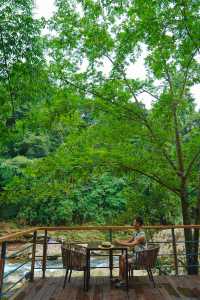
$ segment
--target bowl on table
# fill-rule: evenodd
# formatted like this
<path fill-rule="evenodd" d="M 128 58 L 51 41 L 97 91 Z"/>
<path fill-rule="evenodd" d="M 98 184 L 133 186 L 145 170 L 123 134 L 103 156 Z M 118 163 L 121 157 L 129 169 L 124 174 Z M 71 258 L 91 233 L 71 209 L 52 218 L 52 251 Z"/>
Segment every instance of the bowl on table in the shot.
<path fill-rule="evenodd" d="M 113 247 L 113 245 L 109 242 L 102 242 L 102 244 L 98 246 L 100 249 L 109 249 Z"/>

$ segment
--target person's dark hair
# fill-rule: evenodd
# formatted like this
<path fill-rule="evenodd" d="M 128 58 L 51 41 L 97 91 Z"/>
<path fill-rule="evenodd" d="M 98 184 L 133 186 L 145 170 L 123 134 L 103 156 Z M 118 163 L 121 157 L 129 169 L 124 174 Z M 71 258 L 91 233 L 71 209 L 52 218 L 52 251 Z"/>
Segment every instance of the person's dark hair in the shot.
<path fill-rule="evenodd" d="M 137 216 L 133 219 L 142 226 L 144 224 L 143 219 L 142 217 L 138 216 Z"/>

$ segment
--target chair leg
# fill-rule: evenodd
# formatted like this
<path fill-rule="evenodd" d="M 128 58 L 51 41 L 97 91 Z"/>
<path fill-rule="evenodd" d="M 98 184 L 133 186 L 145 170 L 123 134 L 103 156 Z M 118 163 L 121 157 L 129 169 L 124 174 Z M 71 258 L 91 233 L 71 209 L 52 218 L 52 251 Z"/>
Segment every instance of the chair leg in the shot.
<path fill-rule="evenodd" d="M 149 273 L 149 268 L 146 269 L 146 270 L 148 274 L 149 280 L 152 281 L 150 271 Z"/>
<path fill-rule="evenodd" d="M 86 290 L 86 270 L 84 270 L 84 290 Z"/>
<path fill-rule="evenodd" d="M 71 269 L 69 274 L 68 281 L 69 283 L 71 279 L 72 269 Z"/>
<path fill-rule="evenodd" d="M 66 270 L 63 286 L 63 290 L 65 288 L 68 274 L 69 269 L 67 267 Z"/>
<path fill-rule="evenodd" d="M 151 281 L 153 282 L 154 289 L 156 287 L 153 275 L 151 268 L 150 267 L 149 272 L 151 277 Z"/>
<path fill-rule="evenodd" d="M 154 289 L 156 285 L 155 284 L 155 283 L 152 271 L 149 267 L 147 270 L 149 278 L 149 280 L 153 283 Z"/>
<path fill-rule="evenodd" d="M 131 269 L 131 277 L 133 278 L 134 273 L 134 269 L 132 267 Z"/>
<path fill-rule="evenodd" d="M 85 290 L 88 291 L 90 278 L 90 269 L 86 268 L 85 273 Z"/>

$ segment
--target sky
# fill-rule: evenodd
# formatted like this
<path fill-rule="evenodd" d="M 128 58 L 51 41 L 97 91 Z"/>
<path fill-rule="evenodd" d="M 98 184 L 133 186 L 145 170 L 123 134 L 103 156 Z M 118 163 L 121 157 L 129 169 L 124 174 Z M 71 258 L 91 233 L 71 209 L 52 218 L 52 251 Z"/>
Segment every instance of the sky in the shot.
<path fill-rule="evenodd" d="M 50 18 L 55 10 L 54 0 L 34 0 L 35 4 L 35 16 L 38 18 L 43 17 L 46 19 Z M 134 76 L 141 79 L 145 79 L 145 70 L 144 63 L 145 51 L 144 51 L 141 56 L 134 65 L 130 66 L 127 71 L 127 78 L 133 77 L 132 76 L 132 74 L 136 75 Z M 199 84 L 192 87 L 191 92 L 195 100 L 197 107 L 198 111 L 200 108 L 200 84 Z M 143 101 L 147 108 L 150 108 L 153 98 L 147 94 L 146 93 L 144 98 L 144 95 L 141 95 L 141 100 L 145 98 L 145 100 Z M 109 62 L 105 61 L 103 65 L 103 70 L 105 75 L 109 73 L 109 71 L 110 67 L 111 67 Z M 87 63 L 83 64 L 83 68 L 85 67 Z"/>
<path fill-rule="evenodd" d="M 35 4 L 35 13 L 37 16 L 38 17 L 45 17 L 47 19 L 51 17 L 53 15 L 53 11 L 55 10 L 54 0 L 34 0 Z"/>

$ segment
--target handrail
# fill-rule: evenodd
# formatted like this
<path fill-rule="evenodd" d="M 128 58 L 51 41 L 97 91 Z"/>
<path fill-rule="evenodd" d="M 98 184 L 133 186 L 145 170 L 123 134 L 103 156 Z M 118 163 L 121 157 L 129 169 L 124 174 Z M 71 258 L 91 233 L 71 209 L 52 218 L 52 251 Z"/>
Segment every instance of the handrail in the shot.
<path fill-rule="evenodd" d="M 42 231 L 46 230 L 51 231 L 82 231 L 80 230 L 87 231 L 93 230 L 104 231 L 110 231 L 108 230 L 116 231 L 120 231 L 133 230 L 135 226 L 65 226 L 51 227 L 45 226 L 47 227 L 36 227 L 26 230 L 24 230 L 4 236 L 0 237 L 0 244 L 5 241 L 8 241 L 21 236 L 25 235 L 29 233 L 33 233 L 35 231 Z M 163 230 L 167 229 L 190 229 L 195 228 L 200 229 L 200 225 L 147 225 L 142 228 L 145 229 Z"/>
<path fill-rule="evenodd" d="M 106 225 L 102 226 L 100 225 L 98 226 L 66 226 L 48 227 L 39 227 L 39 230 L 43 230 L 47 229 L 48 231 L 71 230 L 106 230 L 104 231 L 111 230 L 117 230 L 115 231 L 122 230 L 127 230 L 134 229 L 134 226 L 126 225 L 115 226 L 111 225 Z M 199 225 L 193 224 L 195 225 L 183 225 L 179 224 L 181 225 L 146 225 L 141 228 L 146 229 L 162 229 L 162 230 L 166 229 L 170 229 L 175 228 L 173 229 L 184 228 L 199 228 L 200 230 L 200 223 Z"/>
<path fill-rule="evenodd" d="M 0 237 L 0 244 L 5 241 L 8 241 L 13 239 L 14 238 L 22 236 L 26 234 L 31 233 L 37 230 L 40 230 L 40 227 L 34 227 L 36 228 L 27 229 L 29 230 L 24 230 L 17 232 L 13 233 L 3 236 Z"/>

